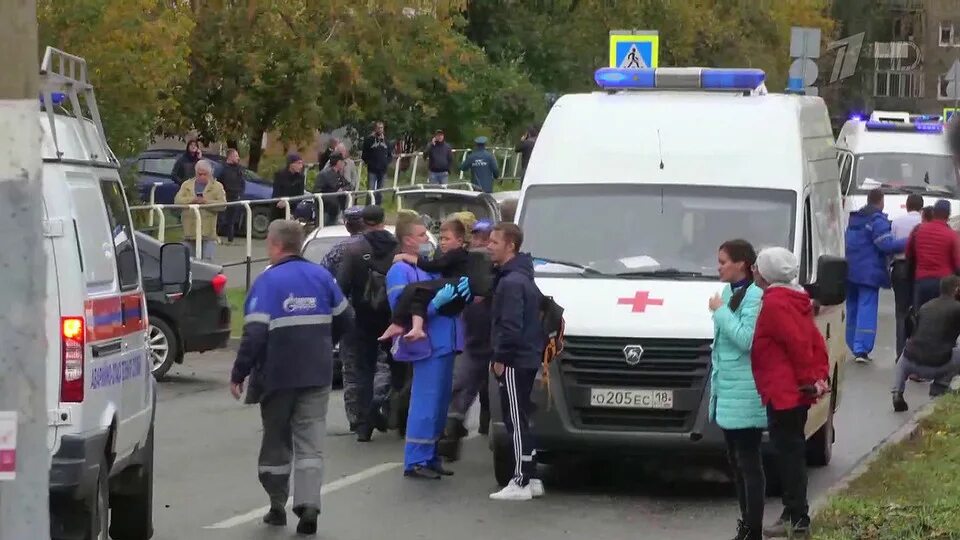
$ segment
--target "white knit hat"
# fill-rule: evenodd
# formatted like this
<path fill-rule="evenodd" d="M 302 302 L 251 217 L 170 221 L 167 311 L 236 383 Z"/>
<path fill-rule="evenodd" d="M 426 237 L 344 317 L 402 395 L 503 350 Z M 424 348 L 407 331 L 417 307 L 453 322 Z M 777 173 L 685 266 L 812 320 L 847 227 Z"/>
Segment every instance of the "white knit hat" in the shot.
<path fill-rule="evenodd" d="M 793 282 L 797 279 L 798 273 L 798 261 L 795 255 L 790 251 L 781 247 L 772 247 L 761 250 L 758 255 L 756 263 L 759 274 L 770 284 L 788 284 Z"/>

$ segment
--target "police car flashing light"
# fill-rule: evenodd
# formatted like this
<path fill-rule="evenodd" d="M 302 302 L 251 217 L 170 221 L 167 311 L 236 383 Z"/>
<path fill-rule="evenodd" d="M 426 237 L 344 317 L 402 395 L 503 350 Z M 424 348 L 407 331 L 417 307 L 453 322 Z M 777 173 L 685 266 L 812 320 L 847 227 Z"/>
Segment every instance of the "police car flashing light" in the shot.
<path fill-rule="evenodd" d="M 895 122 L 867 121 L 865 126 L 868 131 L 884 131 L 907 132 L 913 132 L 939 134 L 943 132 L 943 124 L 938 122 L 927 122 L 909 123 Z"/>
<path fill-rule="evenodd" d="M 737 69 L 711 68 L 663 68 L 641 69 L 602 68 L 596 71 L 594 78 L 597 85 L 601 88 L 607 90 L 656 89 L 694 89 L 740 91 L 753 91 L 762 86 L 765 79 L 764 70 L 747 68 Z"/>

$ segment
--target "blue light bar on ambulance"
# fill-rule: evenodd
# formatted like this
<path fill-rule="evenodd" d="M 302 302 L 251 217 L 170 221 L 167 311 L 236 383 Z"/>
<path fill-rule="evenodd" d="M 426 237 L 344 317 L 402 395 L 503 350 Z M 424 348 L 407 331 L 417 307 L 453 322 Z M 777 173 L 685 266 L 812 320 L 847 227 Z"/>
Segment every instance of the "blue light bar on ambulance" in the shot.
<path fill-rule="evenodd" d="M 943 124 L 938 122 L 905 123 L 899 122 L 867 121 L 866 124 L 866 129 L 870 131 L 914 132 L 927 133 L 943 133 Z"/>
<path fill-rule="evenodd" d="M 64 102 L 67 98 L 66 94 L 62 92 L 52 92 L 50 95 L 51 100 L 53 105 L 59 105 Z M 43 96 L 41 93 L 40 97 L 41 105 L 43 104 Z"/>
<path fill-rule="evenodd" d="M 765 74 L 761 69 L 685 68 L 625 69 L 617 68 L 600 68 L 595 73 L 595 82 L 601 88 L 607 90 L 659 89 L 663 90 L 680 89 L 724 90 L 729 91 L 752 91 L 764 84 Z"/>

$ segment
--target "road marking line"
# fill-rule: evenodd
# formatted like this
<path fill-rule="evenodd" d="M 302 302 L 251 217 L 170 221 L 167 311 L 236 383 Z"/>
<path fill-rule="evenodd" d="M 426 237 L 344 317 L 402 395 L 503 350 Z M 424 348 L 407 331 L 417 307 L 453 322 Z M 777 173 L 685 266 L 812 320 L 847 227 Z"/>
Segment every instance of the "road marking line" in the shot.
<path fill-rule="evenodd" d="M 320 495 L 326 495 L 391 470 L 401 467 L 403 463 L 395 462 L 389 462 L 377 465 L 351 475 L 341 478 L 323 486 Z M 271 508 L 267 505 L 244 514 L 235 516 L 203 528 L 205 529 L 228 529 L 257 520 Z M 291 508 L 293 500 L 291 496 L 287 502 L 287 508 Z"/>

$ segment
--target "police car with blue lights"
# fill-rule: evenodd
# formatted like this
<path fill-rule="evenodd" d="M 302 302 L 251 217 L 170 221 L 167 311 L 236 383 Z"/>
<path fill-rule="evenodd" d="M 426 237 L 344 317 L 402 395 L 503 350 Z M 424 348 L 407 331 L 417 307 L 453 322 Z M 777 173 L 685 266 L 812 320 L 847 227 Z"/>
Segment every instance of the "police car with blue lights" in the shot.
<path fill-rule="evenodd" d="M 844 124 L 837 139 L 838 161 L 841 169 L 840 178 L 846 211 L 853 211 L 865 205 L 868 192 L 879 187 L 885 194 L 885 211 L 891 219 L 906 213 L 906 197 L 911 194 L 919 194 L 924 197 L 924 206 L 932 205 L 937 199 L 950 199 L 953 216 L 960 212 L 960 173 L 953 162 L 944 131 L 944 124 L 939 116 L 913 115 L 906 112 L 875 111 L 868 117 L 854 115 Z"/>
<path fill-rule="evenodd" d="M 600 91 L 562 96 L 552 108 L 543 125 L 521 191 L 516 221 L 525 232 L 523 248 L 534 256 L 537 286 L 566 309 L 566 345 L 534 390 L 533 432 L 542 462 L 567 456 L 642 456 L 647 464 L 701 456 L 715 462 L 725 452 L 721 430 L 710 421 L 711 347 L 715 331 L 707 303 L 723 286 L 717 275 L 717 251 L 723 241 L 744 237 L 756 247 L 781 246 L 793 251 L 800 262 L 800 281 L 821 305 L 816 320 L 827 342 L 834 392 L 810 409 L 807 427 L 809 463 L 824 466 L 830 461 L 834 435 L 833 420 L 841 395 L 841 363 L 846 353 L 842 329 L 846 266 L 843 256 L 843 218 L 836 151 L 826 105 L 819 97 L 767 94 L 764 71 L 753 69 L 671 68 L 635 69 L 602 68 L 594 76 Z M 498 482 L 506 483 L 514 471 L 508 436 L 502 423 L 493 424 L 491 443 Z"/>

